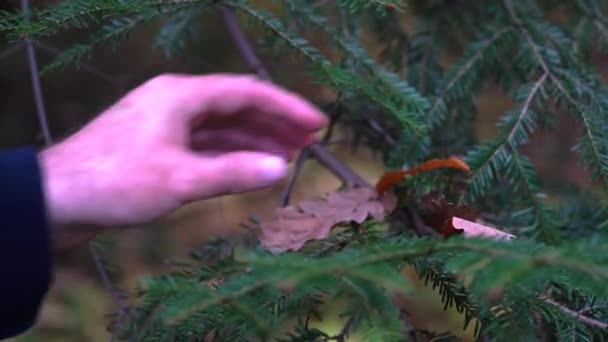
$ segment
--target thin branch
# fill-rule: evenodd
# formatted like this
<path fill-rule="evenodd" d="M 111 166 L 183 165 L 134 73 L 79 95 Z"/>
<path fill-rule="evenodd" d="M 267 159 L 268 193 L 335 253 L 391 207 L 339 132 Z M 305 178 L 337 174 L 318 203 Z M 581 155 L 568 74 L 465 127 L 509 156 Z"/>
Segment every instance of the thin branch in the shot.
<path fill-rule="evenodd" d="M 314 144 L 309 146 L 311 153 L 319 163 L 323 165 L 349 186 L 362 187 L 371 187 L 371 184 L 370 184 L 346 165 L 339 160 L 332 154 L 322 146 L 318 144 Z"/>
<path fill-rule="evenodd" d="M 17 43 L 17 44 L 10 46 L 0 53 L 0 59 L 2 59 L 11 55 L 21 50 L 24 46 L 25 45 L 21 43 Z"/>
<path fill-rule="evenodd" d="M 251 69 L 261 78 L 265 80 L 271 80 L 271 75 L 260 60 L 251 44 L 242 31 L 235 13 L 232 9 L 225 7 L 220 7 L 220 11 L 224 23 L 229 32 L 230 35 L 238 49 L 243 59 L 250 69 Z"/>
<path fill-rule="evenodd" d="M 381 135 L 389 147 L 393 147 L 396 143 L 395 139 L 387 132 L 384 129 L 373 117 L 369 116 L 366 115 L 368 123 L 373 130 L 380 135 Z"/>
<path fill-rule="evenodd" d="M 42 90 L 35 52 L 32 42 L 30 40 L 26 40 L 25 42 L 27 53 L 34 98 L 37 111 L 37 114 L 41 130 L 45 143 L 47 146 L 52 144 L 52 138 L 49 126 Z"/>
<path fill-rule="evenodd" d="M 543 75 L 535 82 L 533 86 L 521 109 L 516 121 L 513 126 L 509 134 L 505 140 L 510 142 L 517 130 L 516 129 L 521 123 L 525 117 L 527 115 L 535 97 L 542 86 L 550 74 L 546 70 Z"/>
<path fill-rule="evenodd" d="M 128 308 L 124 303 L 118 291 L 115 289 L 105 268 L 101 258 L 93 243 L 89 243 L 89 249 L 91 254 L 93 258 L 94 263 L 99 274 L 103 284 L 109 291 L 114 301 L 121 311 L 126 311 Z"/>
<path fill-rule="evenodd" d="M 296 180 L 300 174 L 303 168 L 304 163 L 308 159 L 310 155 L 310 151 L 306 148 L 302 150 L 302 151 L 298 157 L 295 164 L 293 173 L 289 177 L 287 185 L 284 188 L 281 194 L 279 203 L 282 208 L 288 205 L 291 193 L 292 193 L 295 186 Z"/>
<path fill-rule="evenodd" d="M 116 81 L 116 77 L 104 72 L 96 67 L 90 64 L 86 63 L 80 63 L 80 67 L 84 70 L 91 74 L 96 76 L 101 79 L 109 83 L 118 87 L 120 83 Z M 61 50 L 55 47 L 41 41 L 33 41 L 33 43 L 38 49 L 43 50 L 52 54 L 57 55 L 61 53 Z"/>
<path fill-rule="evenodd" d="M 557 307 L 561 311 L 566 314 L 572 316 L 573 318 L 586 325 L 604 330 L 608 330 L 608 323 L 602 322 L 592 318 L 585 316 L 580 313 L 570 309 L 563 305 L 549 298 L 543 298 L 543 301 L 547 303 Z"/>
<path fill-rule="evenodd" d="M 484 45 L 476 51 L 474 55 L 470 57 L 466 63 L 462 66 L 454 76 L 441 91 L 439 95 L 435 99 L 427 112 L 431 115 L 434 113 L 437 108 L 445 98 L 446 94 L 455 86 L 460 78 L 467 74 L 468 71 L 474 66 L 476 61 L 480 58 L 484 56 L 484 54 L 492 45 L 495 42 L 511 30 L 511 27 L 506 27 L 495 33 L 493 36 L 486 40 Z"/>
<path fill-rule="evenodd" d="M 47 114 L 46 112 L 38 67 L 35 51 L 31 40 L 26 39 L 25 42 L 32 85 L 34 98 L 39 122 L 42 134 L 46 145 L 52 144 L 52 138 L 49 127 Z M 20 0 L 22 14 L 27 17 L 29 14 L 29 0 Z"/>

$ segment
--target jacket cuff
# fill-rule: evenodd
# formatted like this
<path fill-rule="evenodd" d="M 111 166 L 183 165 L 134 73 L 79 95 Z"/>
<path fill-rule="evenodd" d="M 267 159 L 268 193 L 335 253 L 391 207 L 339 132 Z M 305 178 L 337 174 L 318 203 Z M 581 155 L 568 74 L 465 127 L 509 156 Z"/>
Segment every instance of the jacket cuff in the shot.
<path fill-rule="evenodd" d="M 52 267 L 51 243 L 40 169 L 37 150 L 31 148 L 21 148 L 0 152 L 0 232 L 0 339 L 14 336 L 22 333 L 31 328 L 36 322 L 40 305 L 50 286 Z"/>

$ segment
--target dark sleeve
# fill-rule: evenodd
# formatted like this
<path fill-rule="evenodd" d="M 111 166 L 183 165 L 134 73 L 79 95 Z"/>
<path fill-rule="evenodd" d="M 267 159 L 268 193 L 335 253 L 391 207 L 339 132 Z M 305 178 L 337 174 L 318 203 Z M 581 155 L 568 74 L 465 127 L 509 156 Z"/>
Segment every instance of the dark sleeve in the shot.
<path fill-rule="evenodd" d="M 41 172 L 38 162 L 37 152 L 31 148 L 20 148 L 12 150 L 0 151 L 0 319 L 0 339 L 6 338 L 21 334 L 33 326 L 37 318 L 41 302 L 49 288 L 51 280 L 51 248 L 41 178 Z"/>

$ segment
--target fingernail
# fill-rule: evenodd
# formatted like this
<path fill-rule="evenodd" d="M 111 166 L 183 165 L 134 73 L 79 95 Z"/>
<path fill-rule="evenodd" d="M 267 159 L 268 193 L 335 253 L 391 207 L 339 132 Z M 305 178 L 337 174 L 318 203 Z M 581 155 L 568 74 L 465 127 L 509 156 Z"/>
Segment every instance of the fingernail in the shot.
<path fill-rule="evenodd" d="M 270 184 L 277 181 L 282 179 L 286 176 L 288 167 L 287 162 L 283 158 L 277 157 L 271 156 L 273 157 L 266 157 L 261 160 L 258 165 L 258 169 L 261 176 L 262 182 Z"/>

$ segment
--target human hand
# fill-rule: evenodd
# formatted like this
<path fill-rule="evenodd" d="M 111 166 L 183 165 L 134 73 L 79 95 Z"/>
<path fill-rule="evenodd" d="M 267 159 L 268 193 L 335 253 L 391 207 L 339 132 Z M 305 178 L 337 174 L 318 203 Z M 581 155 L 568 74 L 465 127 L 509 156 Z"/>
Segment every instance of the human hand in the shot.
<path fill-rule="evenodd" d="M 77 133 L 41 152 L 40 156 L 50 219 L 58 234 L 66 234 L 60 227 L 77 224 L 94 225 L 104 227 L 126 226 L 148 222 L 169 213 L 190 202 L 224 194 L 256 190 L 270 185 L 286 176 L 288 159 L 298 150 L 315 141 L 315 134 L 327 123 L 324 115 L 301 97 L 250 76 L 219 74 L 202 76 L 162 75 L 154 78 L 133 90 Z"/>

